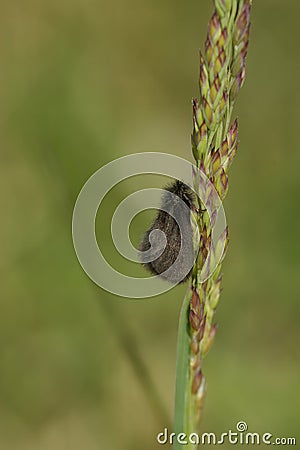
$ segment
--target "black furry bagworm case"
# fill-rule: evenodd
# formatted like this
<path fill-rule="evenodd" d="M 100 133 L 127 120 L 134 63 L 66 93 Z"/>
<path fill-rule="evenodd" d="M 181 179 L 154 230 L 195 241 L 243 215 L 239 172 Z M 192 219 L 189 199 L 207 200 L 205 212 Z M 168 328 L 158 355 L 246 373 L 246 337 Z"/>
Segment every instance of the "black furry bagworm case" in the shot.
<path fill-rule="evenodd" d="M 192 230 L 191 223 L 191 209 L 194 204 L 194 195 L 191 189 L 181 181 L 177 180 L 169 186 L 165 188 L 166 193 L 163 194 L 161 206 L 153 223 L 145 233 L 139 248 L 141 252 L 141 262 L 150 272 L 163 278 L 173 283 L 180 283 L 185 281 L 190 277 L 194 262 L 194 256 Z"/>

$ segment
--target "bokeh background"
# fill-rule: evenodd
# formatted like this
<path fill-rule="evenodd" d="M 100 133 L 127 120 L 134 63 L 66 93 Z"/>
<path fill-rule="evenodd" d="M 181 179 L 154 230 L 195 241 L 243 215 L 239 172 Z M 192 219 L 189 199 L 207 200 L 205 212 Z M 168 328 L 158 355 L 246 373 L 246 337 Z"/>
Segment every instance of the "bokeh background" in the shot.
<path fill-rule="evenodd" d="M 1 238 L 0 267 L 1 274 L 0 355 L 0 450 L 127 450 L 159 448 L 155 437 L 172 418 L 178 317 L 186 286 L 178 287 L 155 299 L 133 301 L 114 297 L 94 285 L 81 269 L 74 252 L 71 237 L 71 219 L 74 202 L 84 182 L 98 168 L 119 156 L 142 151 L 165 151 L 190 159 L 191 98 L 198 95 L 198 48 L 203 46 L 207 23 L 212 11 L 212 2 L 204 0 L 175 1 L 135 0 L 109 2 L 92 0 L 3 0 L 1 4 L 0 33 Z M 300 5 L 298 0 L 265 0 L 254 2 L 246 84 L 240 94 L 236 111 L 240 124 L 240 148 L 230 173 L 230 189 L 225 204 L 231 240 L 224 267 L 223 293 L 216 317 L 219 327 L 215 344 L 204 364 L 208 387 L 202 431 L 226 432 L 240 420 L 246 420 L 251 431 L 269 432 L 276 436 L 296 436 L 299 429 L 299 193 L 299 23 Z M 114 188 L 98 217 L 98 239 L 111 263 L 122 267 L 109 239 L 109 216 L 120 200 L 133 191 L 151 183 L 151 179 L 138 177 Z M 132 226 L 132 240 L 137 243 L 148 219 L 141 215 Z M 135 266 L 135 274 L 144 275 L 143 269 Z M 155 179 L 156 186 L 164 184 L 164 180 Z"/>

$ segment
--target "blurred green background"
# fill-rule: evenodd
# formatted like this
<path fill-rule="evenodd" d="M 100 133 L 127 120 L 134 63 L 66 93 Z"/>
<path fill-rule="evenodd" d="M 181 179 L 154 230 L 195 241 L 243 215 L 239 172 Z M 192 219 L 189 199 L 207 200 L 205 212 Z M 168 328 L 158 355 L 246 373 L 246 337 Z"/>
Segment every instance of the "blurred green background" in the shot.
<path fill-rule="evenodd" d="M 3 0 L 1 4 L 0 43 L 1 228 L 0 399 L 0 450 L 127 450 L 159 448 L 155 437 L 167 424 L 144 389 L 151 379 L 171 421 L 173 406 L 177 329 L 179 312 L 186 286 L 178 287 L 155 299 L 133 301 L 116 298 L 92 284 L 81 268 L 74 253 L 71 237 L 71 219 L 74 202 L 84 182 L 96 169 L 120 156 L 141 151 L 164 151 L 190 159 L 191 98 L 198 95 L 198 48 L 203 46 L 207 24 L 212 12 L 212 3 L 208 0 L 182 2 L 150 0 L 141 1 L 49 0 Z M 234 428 L 238 420 L 246 420 L 251 431 L 269 432 L 276 436 L 297 436 L 299 421 L 299 163 L 299 23 L 300 5 L 297 0 L 265 0 L 254 2 L 246 84 L 240 94 L 236 111 L 240 124 L 240 148 L 230 173 L 230 189 L 225 205 L 231 240 L 224 267 L 223 291 L 216 317 L 219 327 L 215 344 L 204 364 L 208 387 L 202 430 L 220 433 Z M 121 199 L 150 180 L 137 178 L 114 188 L 97 219 L 107 218 Z M 109 218 L 98 226 L 98 238 L 112 263 L 120 263 L 108 238 Z M 132 226 L 133 241 L 137 241 L 148 221 L 142 215 Z M 136 274 L 143 275 L 143 269 L 136 267 Z M 164 180 L 156 180 L 156 185 L 164 185 Z"/>

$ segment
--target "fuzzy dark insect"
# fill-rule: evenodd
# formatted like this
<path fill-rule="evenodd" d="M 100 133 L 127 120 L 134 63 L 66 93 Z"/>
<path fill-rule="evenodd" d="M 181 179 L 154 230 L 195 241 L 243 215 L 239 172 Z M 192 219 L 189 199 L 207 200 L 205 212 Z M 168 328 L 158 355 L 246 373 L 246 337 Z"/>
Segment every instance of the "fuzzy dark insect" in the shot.
<path fill-rule="evenodd" d="M 159 209 L 156 217 L 149 229 L 145 233 L 139 248 L 141 252 L 141 262 L 150 272 L 163 278 L 173 283 L 180 283 L 184 282 L 190 277 L 194 262 L 194 256 L 192 230 L 191 223 L 191 211 L 194 207 L 194 195 L 191 189 L 181 181 L 177 180 L 165 188 L 166 193 L 162 197 L 161 209 Z M 161 253 L 163 244 L 166 245 Z"/>

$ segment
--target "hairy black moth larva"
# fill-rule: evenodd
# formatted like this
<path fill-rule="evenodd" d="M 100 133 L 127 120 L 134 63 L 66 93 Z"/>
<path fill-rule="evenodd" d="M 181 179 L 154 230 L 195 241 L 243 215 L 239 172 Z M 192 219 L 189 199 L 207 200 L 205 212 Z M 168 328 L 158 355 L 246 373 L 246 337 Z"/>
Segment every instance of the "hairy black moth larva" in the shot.
<path fill-rule="evenodd" d="M 181 181 L 176 180 L 170 185 L 165 188 L 166 192 L 162 197 L 162 204 L 152 225 L 145 233 L 139 248 L 141 252 L 141 261 L 148 270 L 155 275 L 159 275 L 170 282 L 177 283 L 185 282 L 190 276 L 192 271 L 194 260 L 193 240 L 190 213 L 194 206 L 194 195 L 191 189 Z M 162 232 L 164 235 L 165 247 L 162 253 L 157 257 L 156 255 L 162 242 Z M 150 235 L 154 230 L 158 230 L 158 233 Z M 174 194 L 172 197 L 169 193 Z"/>

